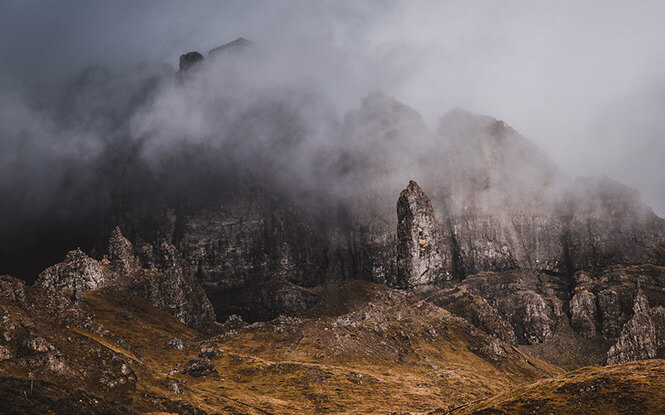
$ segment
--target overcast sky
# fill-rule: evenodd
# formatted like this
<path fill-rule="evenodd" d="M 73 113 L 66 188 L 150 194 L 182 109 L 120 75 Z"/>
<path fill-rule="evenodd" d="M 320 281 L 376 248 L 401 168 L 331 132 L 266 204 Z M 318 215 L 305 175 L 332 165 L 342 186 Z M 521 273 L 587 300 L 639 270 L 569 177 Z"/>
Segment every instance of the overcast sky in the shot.
<path fill-rule="evenodd" d="M 142 61 L 164 62 L 176 66 L 179 54 L 192 50 L 205 51 L 243 35 L 261 48 L 276 51 L 299 70 L 315 78 L 333 98 L 340 112 L 355 106 L 368 91 L 381 90 L 419 110 L 433 129 L 439 116 L 456 106 L 500 118 L 543 147 L 562 168 L 573 174 L 605 174 L 640 190 L 644 200 L 661 216 L 665 216 L 665 29 L 665 2 L 551 1 L 283 1 L 185 1 L 0 0 L 0 85 L 18 88 L 39 86 L 91 64 L 125 65 Z"/>

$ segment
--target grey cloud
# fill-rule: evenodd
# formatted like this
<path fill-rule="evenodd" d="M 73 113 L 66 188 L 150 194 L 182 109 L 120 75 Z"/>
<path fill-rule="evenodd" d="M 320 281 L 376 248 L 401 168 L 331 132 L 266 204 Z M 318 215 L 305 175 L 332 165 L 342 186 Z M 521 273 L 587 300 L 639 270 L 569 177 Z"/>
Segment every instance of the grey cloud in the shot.
<path fill-rule="evenodd" d="M 248 37 L 278 58 L 273 70 L 298 73 L 292 79 L 312 79 L 329 98 L 340 118 L 372 90 L 383 91 L 418 110 L 433 131 L 440 116 L 455 106 L 501 118 L 542 147 L 569 174 L 606 174 L 637 188 L 660 215 L 665 214 L 665 179 L 661 159 L 665 149 L 661 117 L 665 104 L 665 91 L 660 80 L 665 60 L 661 17 L 665 11 L 663 2 L 642 2 L 639 7 L 620 2 L 541 2 L 524 1 L 504 2 L 376 1 L 372 2 L 338 1 L 201 1 L 184 3 L 176 1 L 49 1 L 3 1 L 0 17 L 0 52 L 3 57 L 0 72 L 4 90 L 10 88 L 27 102 L 44 100 L 51 86 L 91 64 L 123 66 L 144 62 L 156 62 L 174 66 L 180 53 L 190 50 L 206 51 L 238 36 Z M 187 124 L 171 125 L 170 134 L 193 137 L 212 125 L 196 118 L 203 115 L 185 101 L 168 99 L 168 87 L 161 94 L 155 111 L 133 114 L 128 129 L 140 137 L 152 123 L 169 122 L 168 111 L 189 114 Z M 49 130 L 43 119 L 29 127 Z M 81 140 L 93 130 L 71 134 Z M 13 104 L 4 99 L 4 115 Z M 95 147 L 92 141 L 76 148 Z M 43 118 L 37 111 L 30 116 Z"/>

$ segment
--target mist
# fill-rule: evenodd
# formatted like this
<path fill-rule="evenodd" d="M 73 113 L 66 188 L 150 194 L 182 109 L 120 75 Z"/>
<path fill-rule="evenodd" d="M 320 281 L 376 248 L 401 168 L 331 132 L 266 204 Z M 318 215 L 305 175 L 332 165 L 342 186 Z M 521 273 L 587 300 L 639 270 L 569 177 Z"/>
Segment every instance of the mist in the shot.
<path fill-rule="evenodd" d="M 661 17 L 665 8 L 661 2 L 642 2 L 638 8 L 621 2 L 477 2 L 379 1 L 371 2 L 241 1 L 155 2 L 3 1 L 0 15 L 1 85 L 29 98 L 44 100 L 44 91 L 90 65 L 126 65 L 152 61 L 175 66 L 179 55 L 190 50 L 206 51 L 241 36 L 280 56 L 293 70 L 315 77 L 340 114 L 353 107 L 370 91 L 379 90 L 417 109 L 431 127 L 449 109 L 460 107 L 502 119 L 543 148 L 562 168 L 574 174 L 606 174 L 640 190 L 642 196 L 661 216 L 665 214 L 664 176 L 661 158 L 665 151 L 663 112 L 665 88 L 661 80 L 665 62 Z M 4 91 L 3 110 L 11 106 Z"/>
<path fill-rule="evenodd" d="M 458 107 L 504 121 L 543 150 L 520 171 L 521 179 L 534 175 L 530 165 L 549 165 L 548 157 L 564 176 L 606 175 L 638 190 L 644 202 L 665 217 L 665 124 L 662 118 L 665 108 L 665 48 L 660 18 L 665 10 L 661 2 L 644 3 L 638 8 L 616 2 L 479 2 L 391 1 L 357 2 L 258 1 L 194 2 L 2 1 L 0 17 L 0 137 L 0 190 L 3 194 L 1 231 L 9 236 L 0 249 L 9 252 L 24 239 L 65 246 L 100 243 L 92 236 L 128 216 L 143 217 L 149 206 L 165 203 L 180 209 L 203 194 L 217 201 L 263 174 L 275 187 L 309 198 L 383 195 L 392 216 L 397 193 L 411 178 L 436 183 L 423 160 L 434 162 L 443 151 L 440 132 L 450 128 L 443 116 Z M 207 51 L 240 37 L 253 41 L 250 51 L 226 60 L 209 56 Z M 182 83 L 175 80 L 179 56 L 188 51 L 201 52 L 205 60 L 186 74 Z M 38 235 L 22 235 L 22 228 L 40 222 Z M 127 207 L 127 199 L 148 194 L 140 205 Z M 101 222 L 99 212 L 116 211 Z M 70 236 L 61 231 L 73 223 Z"/>

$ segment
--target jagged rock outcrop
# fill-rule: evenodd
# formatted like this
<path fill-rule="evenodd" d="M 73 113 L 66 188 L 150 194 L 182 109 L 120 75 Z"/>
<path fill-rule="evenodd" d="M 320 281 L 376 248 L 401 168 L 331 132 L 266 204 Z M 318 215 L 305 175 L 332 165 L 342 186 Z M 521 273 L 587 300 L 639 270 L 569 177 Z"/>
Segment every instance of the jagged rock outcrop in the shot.
<path fill-rule="evenodd" d="M 163 241 L 155 255 L 157 270 L 148 272 L 134 287 L 154 306 L 168 312 L 182 322 L 195 328 L 204 329 L 212 324 L 215 320 L 215 313 L 211 303 L 203 290 L 198 284 L 174 246 Z"/>
<path fill-rule="evenodd" d="M 655 294 L 662 290 L 663 282 L 665 282 L 665 269 L 655 265 L 623 266 L 617 266 L 604 267 L 601 271 L 592 272 L 578 271 L 573 276 L 574 290 L 569 304 L 571 323 L 572 327 L 579 333 L 588 338 L 592 338 L 596 334 L 607 340 L 616 341 L 620 334 L 623 326 L 634 312 L 635 281 L 640 281 L 643 292 L 656 305 L 660 304 L 660 295 Z"/>
<path fill-rule="evenodd" d="M 484 299 L 513 327 L 518 343 L 523 344 L 535 344 L 551 339 L 560 324 L 567 324 L 564 311 L 564 305 L 567 301 L 566 295 L 565 282 L 554 276 L 542 273 L 523 271 L 510 271 L 499 273 L 485 273 L 468 276 L 459 286 Z"/>
<path fill-rule="evenodd" d="M 179 70 L 175 76 L 177 81 L 181 82 L 185 81 L 188 76 L 188 72 L 194 67 L 202 62 L 205 58 L 199 52 L 193 51 L 184 54 L 180 56 L 179 61 Z"/>
<path fill-rule="evenodd" d="M 168 312 L 183 323 L 198 329 L 208 328 L 215 320 L 215 314 L 212 306 L 208 298 L 194 277 L 189 266 L 185 263 L 177 249 L 171 244 L 163 242 L 156 251 L 150 246 L 144 248 L 143 257 L 150 260 L 141 267 L 137 258 L 134 254 L 132 244 L 121 234 L 120 229 L 116 228 L 110 238 L 108 251 L 109 267 L 113 272 L 124 274 L 124 278 L 120 276 L 116 286 L 124 286 L 127 291 L 138 294 L 146 299 L 154 306 Z"/>
<path fill-rule="evenodd" d="M 133 246 L 129 240 L 124 237 L 119 227 L 116 226 L 113 231 L 109 239 L 107 254 L 108 259 L 110 262 L 110 267 L 113 272 L 120 274 L 128 275 L 137 272 L 139 267 L 139 262 L 133 251 Z"/>
<path fill-rule="evenodd" d="M 198 52 L 194 51 L 190 52 L 184 54 L 180 56 L 179 61 L 179 71 L 185 71 L 189 69 L 204 59 L 202 55 Z"/>
<path fill-rule="evenodd" d="M 467 320 L 476 327 L 489 334 L 507 343 L 515 344 L 517 341 L 513 327 L 483 298 L 472 294 L 464 289 L 456 288 L 439 290 L 433 295 L 427 298 L 427 301 L 445 309 L 456 315 L 461 317 Z"/>
<path fill-rule="evenodd" d="M 571 300 L 569 305 L 571 317 L 571 326 L 579 333 L 586 338 L 593 338 L 597 333 L 597 328 L 596 324 L 597 318 L 596 296 L 591 292 L 580 290 L 575 292 L 575 293 Z"/>
<path fill-rule="evenodd" d="M 397 249 L 397 285 L 403 287 L 410 288 L 418 286 L 435 284 L 441 281 L 450 280 L 452 276 L 448 269 L 449 258 L 447 254 L 441 227 L 435 216 L 431 203 L 418 184 L 413 179 L 401 193 L 397 205 L 398 224 L 397 229 L 398 244 Z"/>
<path fill-rule="evenodd" d="M 167 341 L 167 347 L 178 350 L 182 350 L 184 348 L 184 344 L 182 340 L 178 337 L 174 337 Z"/>
<path fill-rule="evenodd" d="M 57 298 L 68 298 L 75 303 L 80 302 L 85 291 L 109 288 L 145 298 L 154 306 L 168 312 L 184 323 L 198 329 L 207 329 L 215 320 L 214 310 L 204 291 L 196 281 L 191 271 L 173 245 L 163 242 L 155 253 L 145 254 L 155 263 L 145 264 L 145 270 L 135 255 L 132 244 L 122 234 L 117 226 L 110 236 L 106 258 L 100 261 L 90 258 L 79 249 L 69 252 L 63 262 L 48 268 L 42 272 L 35 285 L 56 294 Z"/>
<path fill-rule="evenodd" d="M 658 342 L 656 336 L 656 331 L 650 315 L 651 309 L 648 300 L 638 288 L 633 307 L 633 315 L 629 321 L 623 326 L 621 333 L 617 341 L 609 350 L 607 354 L 607 364 L 617 364 L 635 360 L 652 359 L 656 357 L 658 346 Z"/>
<path fill-rule="evenodd" d="M 656 337 L 658 341 L 658 346 L 656 354 L 657 358 L 665 358 L 665 307 L 659 305 L 651 308 L 651 318 L 655 328 L 656 333 Z"/>
<path fill-rule="evenodd" d="M 78 248 L 67 253 L 63 261 L 44 270 L 39 276 L 34 286 L 46 289 L 68 298 L 75 302 L 79 302 L 82 299 L 83 291 L 96 290 L 104 287 L 107 281 L 104 274 L 103 269 L 99 262 L 91 258 Z"/>
<path fill-rule="evenodd" d="M 154 306 L 168 312 L 182 322 L 190 326 L 200 329 L 204 329 L 210 326 L 215 320 L 214 310 L 207 296 L 193 276 L 191 268 L 185 262 L 175 246 L 166 242 L 162 242 L 158 249 L 154 250 L 151 246 L 144 247 L 142 254 L 145 259 L 149 261 L 142 267 L 134 253 L 132 244 L 122 234 L 117 226 L 110 237 L 108 252 L 108 269 L 113 272 L 116 277 L 115 286 L 144 297 Z"/>

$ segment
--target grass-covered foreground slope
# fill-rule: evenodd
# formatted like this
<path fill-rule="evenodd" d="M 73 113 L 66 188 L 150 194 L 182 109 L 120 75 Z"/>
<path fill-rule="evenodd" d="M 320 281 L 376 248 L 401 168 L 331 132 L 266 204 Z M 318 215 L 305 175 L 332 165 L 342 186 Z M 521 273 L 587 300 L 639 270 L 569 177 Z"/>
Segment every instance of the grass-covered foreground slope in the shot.
<path fill-rule="evenodd" d="M 451 408 L 507 391 L 518 385 L 563 373 L 560 369 L 534 358 L 476 329 L 466 321 L 430 303 L 382 286 L 363 282 L 353 282 L 341 287 L 321 288 L 321 294 L 330 304 L 322 303 L 310 310 L 311 318 L 281 318 L 249 325 L 234 318 L 217 326 L 212 334 L 200 334 L 139 299 L 109 291 L 87 292 L 80 305 L 63 307 L 48 300 L 42 290 L 26 287 L 25 301 L 13 301 L 0 298 L 1 347 L 5 355 L 0 362 L 0 373 L 13 382 L 46 381 L 51 389 L 67 391 L 63 398 L 78 393 L 101 397 L 80 413 L 104 413 L 93 406 L 115 402 L 143 413 L 208 414 L 268 414 L 428 412 L 440 408 Z M 20 402 L 16 400 L 16 411 L 5 408 L 6 413 L 49 413 L 49 402 L 34 388 L 22 391 L 23 402 L 38 402 L 40 410 L 18 412 Z"/>
<path fill-rule="evenodd" d="M 466 414 L 640 414 L 661 414 L 665 412 L 665 360 L 649 360 L 604 367 L 600 366 L 591 366 L 572 371 L 560 376 L 521 386 L 510 391 L 450 411 L 440 410 L 433 412 L 459 415 Z"/>
<path fill-rule="evenodd" d="M 138 415 L 138 413 L 127 406 L 113 402 L 79 389 L 69 390 L 60 385 L 45 381 L 12 376 L 0 375 L 0 414 L 51 414 L 84 415 Z"/>
<path fill-rule="evenodd" d="M 172 414 L 424 414 L 428 413 L 479 414 L 659 414 L 665 406 L 665 360 L 652 360 L 605 367 L 592 366 L 568 372 L 527 354 L 521 349 L 475 328 L 469 321 L 435 304 L 445 305 L 444 296 L 437 300 L 357 280 L 340 286 L 315 288 L 322 301 L 308 309 L 307 318 L 279 317 L 271 321 L 248 324 L 234 317 L 205 334 L 195 331 L 140 299 L 110 290 L 88 291 L 79 303 L 62 302 L 39 289 L 14 285 L 6 278 L 0 305 L 0 414 L 116 414 L 127 413 Z M 472 299 L 457 295 L 455 312 L 473 317 L 475 308 L 461 307 Z"/>

